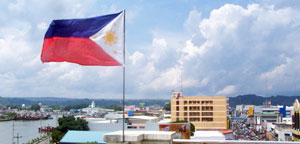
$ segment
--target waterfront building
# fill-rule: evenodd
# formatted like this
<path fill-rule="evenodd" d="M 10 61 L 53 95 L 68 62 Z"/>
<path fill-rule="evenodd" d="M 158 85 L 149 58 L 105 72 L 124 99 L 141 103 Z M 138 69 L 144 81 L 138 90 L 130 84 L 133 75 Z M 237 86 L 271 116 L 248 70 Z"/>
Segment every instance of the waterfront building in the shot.
<path fill-rule="evenodd" d="M 86 115 L 93 116 L 102 115 L 109 112 L 113 112 L 115 110 L 111 109 L 107 109 L 98 107 L 95 106 L 95 102 L 93 100 L 90 106 L 89 104 L 89 107 L 81 109 L 83 110 L 81 111 L 88 114 Z"/>
<path fill-rule="evenodd" d="M 227 129 L 227 101 L 226 97 L 222 96 L 218 97 L 183 97 L 181 92 L 172 92 L 171 105 L 171 120 L 172 122 L 181 121 L 186 121 L 190 122 L 194 125 L 196 130 L 218 130 Z"/>

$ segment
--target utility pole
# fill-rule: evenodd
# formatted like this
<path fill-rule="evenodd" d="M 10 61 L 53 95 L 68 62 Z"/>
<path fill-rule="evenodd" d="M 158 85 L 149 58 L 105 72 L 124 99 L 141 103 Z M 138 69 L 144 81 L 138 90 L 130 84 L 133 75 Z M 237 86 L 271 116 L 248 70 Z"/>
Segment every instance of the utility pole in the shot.
<path fill-rule="evenodd" d="M 14 144 L 14 128 L 15 124 L 14 126 L 14 121 L 13 119 L 12 132 L 12 144 Z"/>
<path fill-rule="evenodd" d="M 18 135 L 20 134 L 18 132 L 16 137 L 13 137 L 17 139 L 17 144 L 19 144 L 19 139 L 23 137 Z"/>
<path fill-rule="evenodd" d="M 41 117 L 42 119 L 42 114 L 40 112 L 40 129 L 41 131 L 39 131 L 40 137 L 38 140 L 38 143 L 40 141 L 41 137 L 42 129 L 42 121 Z"/>

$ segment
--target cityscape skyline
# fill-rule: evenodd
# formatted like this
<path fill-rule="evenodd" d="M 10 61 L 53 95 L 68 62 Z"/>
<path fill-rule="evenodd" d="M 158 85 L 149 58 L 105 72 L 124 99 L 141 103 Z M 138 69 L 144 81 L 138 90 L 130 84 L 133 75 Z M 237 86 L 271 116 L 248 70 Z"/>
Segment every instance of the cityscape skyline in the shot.
<path fill-rule="evenodd" d="M 241 94 L 276 95 L 297 95 L 300 91 L 300 66 L 298 62 L 300 58 L 300 43 L 298 39 L 300 35 L 300 2 L 295 0 L 285 1 L 243 1 L 233 0 L 224 2 L 220 1 L 150 1 L 135 0 L 131 4 L 124 1 L 74 1 L 70 0 L 56 1 L 38 1 L 34 0 L 26 1 L 19 0 L 15 1 L 4 0 L 0 2 L 0 60 L 0 96 L 7 97 L 56 97 L 79 98 L 111 98 L 118 99 L 122 97 L 122 67 L 115 67 L 81 66 L 76 64 L 64 63 L 41 63 L 40 58 L 44 36 L 49 25 L 53 19 L 65 19 L 90 17 L 115 13 L 126 9 L 126 98 L 133 99 L 154 98 L 170 99 L 172 90 L 180 91 L 182 74 L 183 96 L 213 96 L 217 95 L 231 97 Z"/>

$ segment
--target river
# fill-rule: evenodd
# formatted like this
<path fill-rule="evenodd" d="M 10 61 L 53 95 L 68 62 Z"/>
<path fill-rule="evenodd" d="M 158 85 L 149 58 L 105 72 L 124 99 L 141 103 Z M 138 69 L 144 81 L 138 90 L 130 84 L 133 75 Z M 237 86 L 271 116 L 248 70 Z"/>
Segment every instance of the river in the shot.
<path fill-rule="evenodd" d="M 19 138 L 19 144 L 21 144 L 26 143 L 35 138 L 41 137 L 40 136 L 40 132 L 39 134 L 38 129 L 41 125 L 44 126 L 54 126 L 54 128 L 57 124 L 56 118 L 53 118 L 55 119 L 32 121 L 8 121 L 0 122 L 0 143 L 3 144 L 12 144 L 13 136 L 13 123 L 14 125 L 14 136 L 16 137 L 17 135 L 18 133 L 21 138 Z M 14 141 L 15 142 L 17 143 L 17 138 L 15 138 Z"/>
<path fill-rule="evenodd" d="M 13 124 L 15 125 L 14 128 L 14 134 L 16 138 L 18 133 L 20 137 L 21 135 L 21 138 L 19 138 L 19 144 L 27 143 L 28 142 L 33 139 L 40 137 L 40 133 L 38 133 L 38 127 L 43 126 L 51 126 L 55 127 L 58 125 L 57 122 L 56 118 L 54 116 L 54 119 L 35 121 L 8 121 L 0 122 L 0 144 L 12 144 L 13 137 L 13 133 L 12 128 L 13 130 Z M 93 118 L 89 118 L 91 119 L 87 119 L 91 131 L 117 131 L 122 129 L 122 124 L 121 122 L 117 123 L 109 123 L 103 119 Z M 147 129 L 138 129 L 141 130 L 158 130 L 158 124 L 156 123 L 147 123 L 146 128 Z M 17 139 L 15 138 L 14 142 L 17 142 Z M 138 130 L 136 129 L 131 129 L 134 130 Z"/>

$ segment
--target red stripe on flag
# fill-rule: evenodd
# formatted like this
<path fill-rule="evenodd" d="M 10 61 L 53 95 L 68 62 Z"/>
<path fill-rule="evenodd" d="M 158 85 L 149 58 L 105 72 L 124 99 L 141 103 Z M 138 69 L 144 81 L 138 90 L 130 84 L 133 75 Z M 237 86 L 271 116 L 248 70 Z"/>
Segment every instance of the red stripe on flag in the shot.
<path fill-rule="evenodd" d="M 88 38 L 84 38 L 62 37 L 51 37 L 53 38 L 48 38 L 44 39 L 43 49 L 42 51 L 41 58 L 42 62 L 65 62 L 63 61 L 75 63 L 82 65 L 115 66 L 120 66 L 122 65 L 104 51 L 101 47 L 94 42 Z"/>

